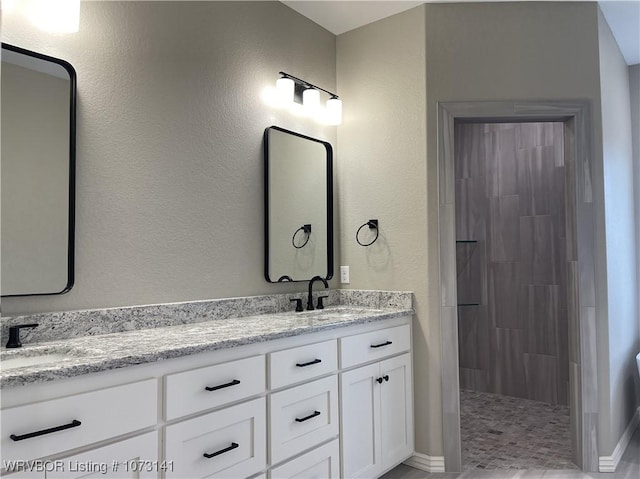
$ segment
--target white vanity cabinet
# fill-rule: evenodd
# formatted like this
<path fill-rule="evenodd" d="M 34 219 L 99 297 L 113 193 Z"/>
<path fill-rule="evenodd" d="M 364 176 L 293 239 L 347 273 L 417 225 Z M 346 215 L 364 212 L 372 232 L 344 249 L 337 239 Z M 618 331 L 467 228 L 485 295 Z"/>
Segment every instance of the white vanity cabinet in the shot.
<path fill-rule="evenodd" d="M 402 354 L 363 365 L 340 374 L 341 405 L 342 478 L 375 478 L 413 454 L 413 414 L 411 354 L 406 352 Z M 382 358 L 410 350 L 410 331 L 408 325 L 341 339 L 341 350 L 342 362 L 352 366 L 371 360 L 372 356 Z"/>
<path fill-rule="evenodd" d="M 177 478 L 272 479 L 377 477 L 413 454 L 413 433 L 410 316 L 406 316 L 308 333 L 95 373 L 56 381 L 13 387 L 2 391 L 1 430 L 2 461 L 10 461 L 45 460 L 53 464 L 48 471 L 1 473 L 9 478 L 68 479 L 99 477 L 172 479 Z"/>

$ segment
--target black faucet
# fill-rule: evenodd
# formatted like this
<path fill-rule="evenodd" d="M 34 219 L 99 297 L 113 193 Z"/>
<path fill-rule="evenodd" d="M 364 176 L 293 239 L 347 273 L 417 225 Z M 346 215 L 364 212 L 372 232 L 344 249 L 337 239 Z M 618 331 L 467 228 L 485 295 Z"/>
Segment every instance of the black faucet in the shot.
<path fill-rule="evenodd" d="M 34 328 L 38 326 L 38 324 L 23 324 L 21 325 L 9 326 L 9 339 L 6 345 L 6 348 L 18 348 L 22 346 L 20 339 L 20 334 L 19 336 L 20 329 L 29 328 Z"/>
<path fill-rule="evenodd" d="M 308 292 L 307 310 L 314 310 L 312 294 L 313 283 L 318 280 L 322 282 L 327 289 L 329 286 L 326 280 L 320 276 L 315 276 L 309 281 Z"/>

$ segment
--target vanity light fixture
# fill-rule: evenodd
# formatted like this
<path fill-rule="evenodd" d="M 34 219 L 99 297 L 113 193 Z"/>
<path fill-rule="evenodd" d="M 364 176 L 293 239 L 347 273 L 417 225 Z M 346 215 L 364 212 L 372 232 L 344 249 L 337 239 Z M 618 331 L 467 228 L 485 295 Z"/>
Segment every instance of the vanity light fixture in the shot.
<path fill-rule="evenodd" d="M 287 73 L 280 71 L 281 78 L 276 81 L 276 88 L 278 103 L 281 107 L 286 107 L 299 112 L 299 105 L 302 104 L 302 115 L 314 118 L 317 121 L 332 125 L 339 125 L 342 121 L 342 102 L 336 94 Z M 320 91 L 328 94 L 330 98 L 327 100 L 325 108 L 322 106 L 320 100 Z"/>

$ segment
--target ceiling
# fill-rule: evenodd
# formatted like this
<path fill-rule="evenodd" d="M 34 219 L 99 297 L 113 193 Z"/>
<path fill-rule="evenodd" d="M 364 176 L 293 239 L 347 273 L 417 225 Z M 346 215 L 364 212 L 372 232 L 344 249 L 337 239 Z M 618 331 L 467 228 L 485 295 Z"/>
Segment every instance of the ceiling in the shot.
<path fill-rule="evenodd" d="M 336 35 L 341 34 L 364 25 L 412 8 L 423 3 L 440 3 L 462 1 L 460 0 L 430 0 L 424 1 L 380 0 L 376 1 L 364 0 L 337 1 L 333 0 L 280 0 L 285 4 Z M 605 0 L 598 2 L 611 29 L 628 65 L 640 63 L 640 0 Z M 465 1 L 489 1 L 487 0 L 461 0 Z"/>

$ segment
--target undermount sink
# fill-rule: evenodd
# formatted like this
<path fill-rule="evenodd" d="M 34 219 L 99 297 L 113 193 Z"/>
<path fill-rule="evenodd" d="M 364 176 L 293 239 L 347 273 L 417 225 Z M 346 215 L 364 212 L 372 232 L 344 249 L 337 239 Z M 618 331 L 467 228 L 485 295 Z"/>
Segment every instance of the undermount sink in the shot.
<path fill-rule="evenodd" d="M 5 370 L 16 369 L 31 366 L 37 366 L 55 363 L 79 356 L 78 352 L 72 348 L 64 347 L 56 348 L 49 347 L 40 349 L 30 349 L 8 350 L 0 352 L 0 370 L 7 371 Z"/>

